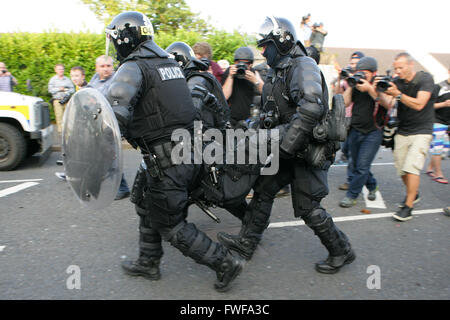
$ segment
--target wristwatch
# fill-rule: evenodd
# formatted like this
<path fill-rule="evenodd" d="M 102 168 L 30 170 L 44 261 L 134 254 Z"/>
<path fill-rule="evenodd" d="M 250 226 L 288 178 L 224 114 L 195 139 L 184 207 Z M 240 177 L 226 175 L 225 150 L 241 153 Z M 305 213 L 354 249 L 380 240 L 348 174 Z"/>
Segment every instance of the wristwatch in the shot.
<path fill-rule="evenodd" d="M 256 86 L 257 86 L 261 83 L 258 81 L 257 81 L 253 84 Z"/>
<path fill-rule="evenodd" d="M 402 93 L 399 93 L 401 94 L 397 95 L 395 99 L 398 101 L 400 101 L 402 96 Z"/>

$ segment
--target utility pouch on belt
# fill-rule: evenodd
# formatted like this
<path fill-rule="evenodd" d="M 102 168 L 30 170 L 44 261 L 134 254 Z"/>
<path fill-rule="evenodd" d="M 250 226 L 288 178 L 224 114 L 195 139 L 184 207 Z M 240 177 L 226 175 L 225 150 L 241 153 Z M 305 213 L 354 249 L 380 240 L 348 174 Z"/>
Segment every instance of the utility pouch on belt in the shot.
<path fill-rule="evenodd" d="M 144 154 L 143 157 L 145 163 L 147 167 L 147 170 L 151 177 L 152 177 L 156 179 L 161 180 L 163 176 L 163 173 L 158 164 L 156 158 L 156 156 L 152 154 Z"/>
<path fill-rule="evenodd" d="M 345 116 L 345 105 L 343 96 L 340 94 L 338 94 L 333 97 L 332 102 L 332 108 L 330 112 L 329 111 L 329 116 L 328 139 L 334 141 L 338 141 L 342 142 L 346 140 L 347 134 L 347 130 Z"/>

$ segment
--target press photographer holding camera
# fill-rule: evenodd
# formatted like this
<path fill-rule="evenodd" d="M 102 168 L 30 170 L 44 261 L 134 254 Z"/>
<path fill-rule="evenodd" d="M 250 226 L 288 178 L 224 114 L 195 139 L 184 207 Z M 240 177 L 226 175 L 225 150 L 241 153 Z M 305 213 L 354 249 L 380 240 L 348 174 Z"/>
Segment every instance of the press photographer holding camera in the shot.
<path fill-rule="evenodd" d="M 401 209 L 393 215 L 394 219 L 404 221 L 411 219 L 412 215 L 413 204 L 419 201 L 420 172 L 423 168 L 432 137 L 434 117 L 434 111 L 433 106 L 435 98 L 432 94 L 434 87 L 433 77 L 427 72 L 415 72 L 414 59 L 407 52 L 402 52 L 395 57 L 394 68 L 398 77 L 389 82 L 384 92 L 379 92 L 379 100 L 382 105 L 392 108 L 397 100 L 398 108 L 397 112 L 398 120 L 398 128 L 397 133 L 394 137 L 394 159 L 396 168 L 406 188 L 406 197 L 401 204 Z M 374 82 L 377 86 L 381 78 L 377 78 Z"/>
<path fill-rule="evenodd" d="M 349 208 L 356 204 L 356 200 L 365 185 L 369 191 L 368 200 L 376 200 L 377 182 L 370 170 L 371 165 L 376 155 L 381 144 L 383 135 L 382 128 L 382 116 L 385 110 L 380 110 L 376 102 L 378 94 L 374 85 L 372 84 L 377 71 L 377 61 L 372 57 L 362 57 L 356 65 L 356 72 L 351 76 L 347 78 L 348 87 L 343 94 L 346 107 L 349 107 L 353 103 L 352 115 L 348 140 L 351 160 L 347 172 L 349 185 L 346 195 L 339 205 L 345 208 Z"/>
<path fill-rule="evenodd" d="M 225 97 L 231 109 L 231 123 L 233 127 L 240 121 L 248 119 L 250 116 L 250 111 L 254 97 L 261 94 L 264 83 L 259 73 L 253 67 L 254 55 L 252 51 L 249 47 L 241 47 L 236 50 L 234 54 L 234 64 L 229 67 L 222 76 L 222 86 Z"/>
<path fill-rule="evenodd" d="M 6 67 L 5 63 L 1 62 L 0 63 L 0 91 L 11 92 L 13 91 L 13 86 L 16 86 L 18 83 L 15 77 L 10 73 Z"/>

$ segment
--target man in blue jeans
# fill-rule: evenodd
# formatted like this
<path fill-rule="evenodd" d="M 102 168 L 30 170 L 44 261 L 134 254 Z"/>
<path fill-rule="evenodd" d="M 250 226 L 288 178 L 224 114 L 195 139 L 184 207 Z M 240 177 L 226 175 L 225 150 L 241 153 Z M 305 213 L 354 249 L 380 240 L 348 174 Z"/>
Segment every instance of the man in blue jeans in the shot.
<path fill-rule="evenodd" d="M 368 199 L 372 201 L 376 199 L 376 192 L 378 189 L 377 182 L 370 170 L 371 165 L 377 153 L 382 141 L 382 116 L 385 110 L 380 106 L 376 102 L 378 94 L 375 87 L 372 83 L 376 74 L 377 68 L 377 61 L 371 57 L 363 57 L 359 61 L 356 67 L 357 73 L 355 73 L 356 77 L 360 74 L 362 78 L 352 82 L 349 82 L 349 86 L 343 94 L 346 107 L 353 103 L 352 117 L 348 139 L 349 145 L 350 156 L 352 160 L 349 164 L 348 173 L 349 186 L 346 195 L 339 205 L 345 208 L 349 208 L 356 204 L 356 200 L 365 185 L 369 191 Z"/>

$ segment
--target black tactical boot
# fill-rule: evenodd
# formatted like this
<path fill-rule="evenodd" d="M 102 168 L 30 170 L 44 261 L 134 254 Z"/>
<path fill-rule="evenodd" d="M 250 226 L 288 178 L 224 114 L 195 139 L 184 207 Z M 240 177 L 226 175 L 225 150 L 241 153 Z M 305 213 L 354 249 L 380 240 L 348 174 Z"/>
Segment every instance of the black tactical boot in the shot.
<path fill-rule="evenodd" d="M 128 260 L 123 262 L 122 267 L 126 274 L 133 276 L 142 276 L 147 279 L 152 280 L 159 280 L 161 276 L 159 267 L 160 259 L 151 258 L 147 258 L 140 257 L 136 261 L 132 261 Z"/>
<path fill-rule="evenodd" d="M 239 275 L 242 270 L 244 262 L 238 257 L 233 256 L 229 251 L 226 256 L 222 261 L 218 267 L 216 272 L 217 279 L 213 287 L 219 292 L 225 292 L 229 290 L 231 282 Z"/>
<path fill-rule="evenodd" d="M 252 256 L 256 249 L 257 243 L 246 238 L 243 238 L 239 235 L 231 235 L 224 232 L 220 232 L 216 235 L 219 242 L 230 250 L 236 251 L 240 256 L 248 261 L 252 258 Z"/>
<path fill-rule="evenodd" d="M 346 254 L 338 256 L 333 256 L 330 254 L 326 260 L 316 263 L 315 267 L 316 271 L 321 272 L 319 273 L 332 274 L 337 273 L 340 269 L 342 267 L 346 264 L 349 264 L 355 260 L 356 256 L 356 255 L 353 250 L 354 249 L 350 249 Z"/>
<path fill-rule="evenodd" d="M 355 260 L 356 256 L 346 235 L 336 227 L 331 217 L 323 208 L 320 207 L 313 210 L 308 216 L 304 217 L 305 221 L 318 237 L 329 253 L 328 259 L 316 263 L 315 268 L 319 273 L 333 274 L 339 271 L 345 264 L 349 264 Z"/>

